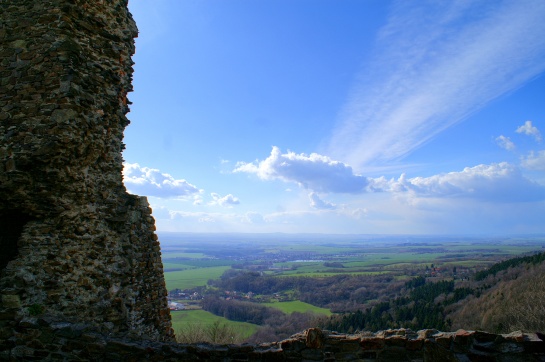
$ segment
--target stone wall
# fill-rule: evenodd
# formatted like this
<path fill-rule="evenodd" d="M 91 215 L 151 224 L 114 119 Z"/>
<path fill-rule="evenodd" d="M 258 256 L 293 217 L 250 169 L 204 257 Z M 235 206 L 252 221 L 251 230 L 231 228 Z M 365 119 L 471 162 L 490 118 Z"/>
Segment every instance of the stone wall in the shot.
<path fill-rule="evenodd" d="M 127 93 L 132 89 L 132 57 L 137 29 L 124 0 L 1 0 L 0 5 L 0 252 L 0 340 L 13 335 L 18 321 L 34 314 L 62 317 L 63 321 L 93 323 L 103 333 L 117 335 L 132 334 L 165 341 L 173 340 L 158 240 L 150 208 L 145 198 L 127 194 L 122 181 L 123 131 L 129 122 L 125 115 L 128 111 Z"/>
<path fill-rule="evenodd" d="M 13 341 L 10 350 L 0 350 L 0 360 L 65 360 L 88 361 L 290 361 L 412 361 L 449 362 L 453 361 L 516 362 L 545 361 L 545 342 L 536 334 L 526 334 L 519 332 L 503 335 L 461 330 L 457 332 L 447 333 L 430 330 L 415 332 L 404 329 L 349 335 L 313 329 L 297 334 L 286 340 L 258 345 L 221 345 L 199 344 L 190 345 L 146 340 L 123 339 L 104 336 L 91 327 L 80 324 L 73 324 L 40 318 L 26 318 L 19 323 L 17 338 Z"/>

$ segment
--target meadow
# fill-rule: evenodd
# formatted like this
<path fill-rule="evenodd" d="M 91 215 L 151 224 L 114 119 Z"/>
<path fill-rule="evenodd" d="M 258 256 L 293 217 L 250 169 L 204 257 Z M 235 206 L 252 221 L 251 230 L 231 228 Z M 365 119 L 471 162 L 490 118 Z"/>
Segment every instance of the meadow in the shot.
<path fill-rule="evenodd" d="M 192 267 L 184 270 L 172 271 L 168 271 L 164 273 L 167 290 L 180 289 L 189 289 L 206 285 L 208 280 L 219 278 L 226 270 L 230 269 L 230 266 L 203 267 L 193 266 Z"/>
<path fill-rule="evenodd" d="M 287 302 L 278 302 L 262 303 L 264 305 L 275 308 L 281 311 L 286 314 L 290 314 L 295 312 L 304 313 L 310 312 L 319 315 L 324 315 L 329 316 L 333 313 L 328 309 L 317 307 L 310 304 L 299 301 L 289 301 Z"/>
<path fill-rule="evenodd" d="M 201 325 L 208 328 L 218 322 L 224 323 L 238 332 L 243 338 L 247 338 L 256 332 L 259 326 L 249 323 L 232 321 L 203 310 L 189 310 L 173 311 L 171 313 L 173 328 L 175 332 L 189 325 Z"/>

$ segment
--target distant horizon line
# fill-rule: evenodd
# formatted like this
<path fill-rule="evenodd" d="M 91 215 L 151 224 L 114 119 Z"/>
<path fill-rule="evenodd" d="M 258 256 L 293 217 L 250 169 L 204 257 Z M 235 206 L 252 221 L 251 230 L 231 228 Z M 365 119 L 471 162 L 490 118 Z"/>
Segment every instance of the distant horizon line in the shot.
<path fill-rule="evenodd" d="M 408 234 L 365 233 L 330 233 L 290 232 L 209 232 L 174 231 L 156 231 L 157 235 L 166 234 L 180 234 L 203 235 L 212 235 L 216 236 L 223 235 L 259 235 L 263 236 L 265 235 L 302 236 L 324 236 L 347 237 L 356 237 L 360 236 L 371 237 L 471 237 L 475 238 L 498 237 L 545 237 L 545 233 L 480 233 L 471 234 L 467 233 L 455 234 L 434 234 L 430 233 L 414 234 L 406 233 Z"/>

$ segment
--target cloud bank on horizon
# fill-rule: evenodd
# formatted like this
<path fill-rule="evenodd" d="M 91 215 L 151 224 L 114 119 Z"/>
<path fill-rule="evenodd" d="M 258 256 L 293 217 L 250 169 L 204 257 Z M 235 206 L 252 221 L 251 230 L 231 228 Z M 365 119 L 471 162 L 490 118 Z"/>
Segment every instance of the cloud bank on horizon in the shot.
<path fill-rule="evenodd" d="M 521 86 L 545 70 L 545 2 L 538 0 L 515 1 L 397 2 L 377 41 L 373 63 L 365 67 L 339 117 L 338 125 L 330 141 L 327 154 L 360 170 L 370 164 L 400 159 L 427 142 L 439 133 L 462 120 L 494 99 Z M 534 131 L 524 128 L 525 133 Z"/>

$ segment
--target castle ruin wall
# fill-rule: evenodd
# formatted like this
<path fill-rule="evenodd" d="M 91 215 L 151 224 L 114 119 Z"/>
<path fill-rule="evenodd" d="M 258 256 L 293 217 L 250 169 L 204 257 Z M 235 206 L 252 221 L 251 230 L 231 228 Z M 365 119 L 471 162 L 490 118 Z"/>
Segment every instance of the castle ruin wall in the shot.
<path fill-rule="evenodd" d="M 38 311 L 72 320 L 94 323 L 109 333 L 131 333 L 159 340 L 173 340 L 159 245 L 150 208 L 145 198 L 127 194 L 122 179 L 123 130 L 129 124 L 127 93 L 131 91 L 134 39 L 137 29 L 124 0 L 2 0 L 0 4 L 0 250 L 0 294 L 1 298 L 0 321 L 6 329 L 6 321 Z"/>

